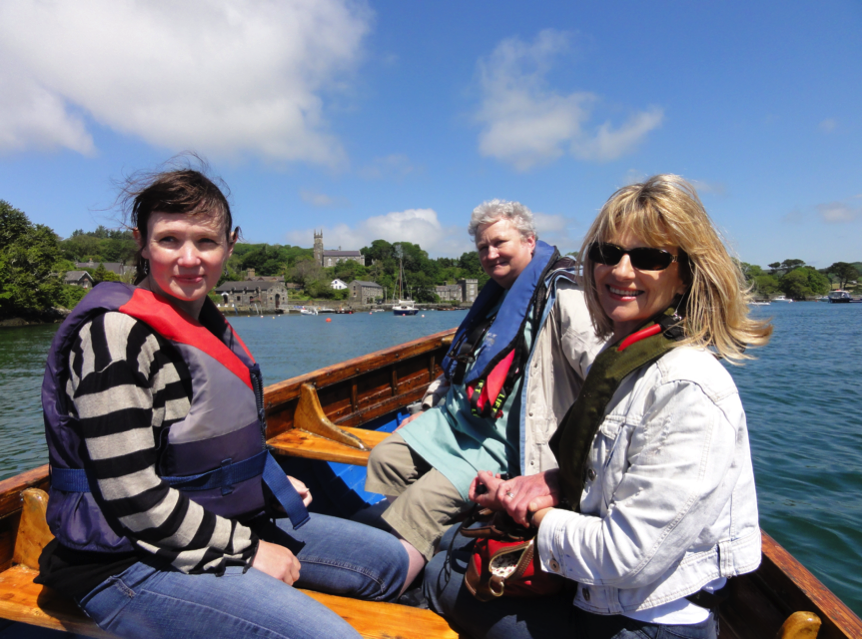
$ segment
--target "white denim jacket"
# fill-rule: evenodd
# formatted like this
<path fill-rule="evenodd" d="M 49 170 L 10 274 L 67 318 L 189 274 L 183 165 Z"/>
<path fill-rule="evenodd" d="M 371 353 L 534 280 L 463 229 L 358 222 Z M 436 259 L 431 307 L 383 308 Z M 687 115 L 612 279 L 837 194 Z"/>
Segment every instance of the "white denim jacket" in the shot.
<path fill-rule="evenodd" d="M 761 539 L 745 415 L 736 387 L 729 373 L 708 351 L 680 346 L 627 377 L 614 395 L 589 453 L 579 513 L 556 508 L 544 516 L 537 538 L 542 568 L 578 582 L 574 605 L 598 614 L 616 614 L 651 608 L 699 591 L 704 585 L 720 577 L 729 577 L 753 571 L 761 562 Z"/>

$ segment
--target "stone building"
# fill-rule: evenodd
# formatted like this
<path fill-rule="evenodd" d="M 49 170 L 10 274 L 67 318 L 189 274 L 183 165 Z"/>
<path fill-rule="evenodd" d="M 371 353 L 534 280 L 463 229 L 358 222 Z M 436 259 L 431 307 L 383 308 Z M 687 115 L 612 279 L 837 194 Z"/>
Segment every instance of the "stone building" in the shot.
<path fill-rule="evenodd" d="M 359 250 L 342 250 L 341 247 L 337 250 L 325 250 L 323 242 L 323 231 L 319 233 L 314 231 L 314 238 L 313 253 L 315 262 L 324 267 L 331 267 L 342 261 L 354 261 L 361 265 L 365 266 L 365 259 Z"/>
<path fill-rule="evenodd" d="M 460 285 L 456 284 L 448 284 L 444 285 L 439 285 L 435 286 L 435 292 L 441 301 L 449 301 L 462 302 L 462 289 Z"/>
<path fill-rule="evenodd" d="M 228 281 L 217 287 L 214 291 L 221 296 L 224 304 L 233 305 L 239 307 L 253 307 L 257 304 L 263 311 L 273 311 L 287 307 L 288 298 L 286 284 L 282 281 L 270 278 L 241 281 Z"/>
<path fill-rule="evenodd" d="M 383 287 L 376 283 L 367 281 L 353 280 L 348 286 L 350 292 L 349 296 L 349 300 L 353 303 L 362 305 L 367 304 L 374 304 L 378 299 L 382 299 L 384 294 Z"/>
<path fill-rule="evenodd" d="M 471 304 L 476 300 L 478 293 L 478 279 L 472 278 L 462 279 L 458 280 L 458 284 L 461 288 L 462 292 L 462 301 Z"/>
<path fill-rule="evenodd" d="M 463 303 L 473 303 L 477 296 L 478 292 L 478 279 L 459 279 L 457 284 L 437 285 L 435 291 L 441 301 L 449 301 Z"/>
<path fill-rule="evenodd" d="M 83 270 L 81 271 L 66 271 L 64 278 L 64 283 L 70 285 L 78 286 L 87 289 L 91 289 L 94 285 L 94 281 L 88 272 Z"/>

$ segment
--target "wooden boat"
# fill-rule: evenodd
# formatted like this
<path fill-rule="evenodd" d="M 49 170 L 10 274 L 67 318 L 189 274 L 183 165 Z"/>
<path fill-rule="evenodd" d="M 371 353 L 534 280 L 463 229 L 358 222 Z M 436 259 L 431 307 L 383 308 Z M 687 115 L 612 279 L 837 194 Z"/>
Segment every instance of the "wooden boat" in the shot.
<path fill-rule="evenodd" d="M 427 385 L 440 373 L 440 365 L 455 332 L 446 331 L 272 385 L 265 389 L 269 444 L 278 455 L 307 460 L 321 460 L 364 466 L 370 450 L 387 435 L 367 428 L 384 422 L 405 406 L 420 399 Z M 763 562 L 756 572 L 731 580 L 732 596 L 720 606 L 721 637 L 743 638 L 784 637 L 861 638 L 861 620 L 771 537 L 763 534 Z M 104 634 L 68 600 L 32 582 L 37 572 L 39 552 L 51 538 L 44 517 L 46 496 L 38 490 L 47 488 L 47 465 L 0 482 L 0 618 L 102 638 Z M 372 603 L 308 592 L 342 616 L 366 637 L 457 637 L 457 632 L 433 612 L 390 603 Z"/>

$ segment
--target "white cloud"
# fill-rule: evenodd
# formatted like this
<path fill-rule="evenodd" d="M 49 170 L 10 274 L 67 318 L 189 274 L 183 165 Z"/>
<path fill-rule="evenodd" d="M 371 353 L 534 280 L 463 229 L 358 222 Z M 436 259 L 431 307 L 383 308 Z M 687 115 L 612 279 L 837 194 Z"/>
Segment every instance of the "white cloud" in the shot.
<path fill-rule="evenodd" d="M 663 122 L 663 109 L 656 107 L 651 107 L 648 111 L 636 113 L 622 125 L 616 129 L 608 122 L 603 123 L 593 137 L 573 140 L 571 147 L 573 155 L 585 160 L 610 161 L 622 156 L 633 150 L 650 131 L 656 128 Z"/>
<path fill-rule="evenodd" d="M 830 133 L 834 131 L 837 125 L 836 119 L 832 118 L 828 118 L 821 122 L 818 126 L 819 130 L 825 133 Z"/>
<path fill-rule="evenodd" d="M 549 88 L 546 79 L 554 58 L 567 51 L 570 42 L 566 34 L 550 29 L 540 32 L 533 43 L 526 43 L 517 37 L 503 40 L 488 57 L 478 62 L 482 101 L 475 118 L 484 126 L 479 137 L 479 154 L 511 164 L 519 172 L 556 160 L 568 149 L 574 157 L 592 161 L 609 161 L 631 152 L 644 138 L 648 132 L 660 126 L 664 111 L 658 107 L 635 113 L 623 124 L 617 127 L 607 121 L 594 130 L 588 125 L 599 97 L 589 92 L 575 92 L 564 95 Z"/>
<path fill-rule="evenodd" d="M 442 226 L 435 211 L 431 209 L 409 209 L 399 212 L 391 212 L 384 215 L 369 217 L 352 227 L 346 224 L 323 228 L 325 248 L 332 249 L 340 246 L 345 250 L 362 248 L 377 239 L 383 239 L 389 242 L 405 241 L 417 244 L 433 257 L 445 256 L 458 257 L 463 253 L 475 249 L 466 231 L 467 225 L 447 227 Z M 313 237 L 313 229 L 290 231 L 286 236 L 286 241 L 297 246 L 309 246 Z"/>
<path fill-rule="evenodd" d="M 558 214 L 554 214 L 534 213 L 534 220 L 538 235 L 542 236 L 549 233 L 559 233 L 564 231 L 570 223 L 568 219 L 562 215 Z"/>
<path fill-rule="evenodd" d="M 859 201 L 854 206 L 846 202 L 834 202 L 819 204 L 815 206 L 822 221 L 829 223 L 843 223 L 847 222 L 860 221 L 861 217 L 861 207 Z"/>
<path fill-rule="evenodd" d="M 557 246 L 562 253 L 576 249 L 582 240 L 574 238 L 570 233 L 575 221 L 560 214 L 548 214 L 533 212 L 534 220 L 537 231 L 537 235 L 539 239 L 549 244 Z"/>
<path fill-rule="evenodd" d="M 326 130 L 322 94 L 333 87 L 358 61 L 362 39 L 369 29 L 369 12 L 365 5 L 348 0 L 285 0 L 281 2 L 250 1 L 239 5 L 229 1 L 189 0 L 182 2 L 118 2 L 111 0 L 80 0 L 76 2 L 8 0 L 0 4 L 0 152 L 35 147 L 65 147 L 81 153 L 94 153 L 94 145 L 83 116 L 115 131 L 140 138 L 150 144 L 175 151 L 190 148 L 210 156 L 256 155 L 271 160 L 305 161 L 334 166 L 344 161 L 344 152 L 338 140 Z"/>
<path fill-rule="evenodd" d="M 333 197 L 320 193 L 308 190 L 300 190 L 300 196 L 303 201 L 314 206 L 323 208 L 332 207 L 341 207 L 349 205 L 349 201 L 347 199 L 339 197 Z"/>

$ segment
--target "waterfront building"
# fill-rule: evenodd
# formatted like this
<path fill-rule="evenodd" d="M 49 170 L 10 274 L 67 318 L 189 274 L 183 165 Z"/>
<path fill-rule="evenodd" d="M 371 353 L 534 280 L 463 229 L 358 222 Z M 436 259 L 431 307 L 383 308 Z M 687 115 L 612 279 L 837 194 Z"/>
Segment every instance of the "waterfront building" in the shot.
<path fill-rule="evenodd" d="M 232 305 L 238 307 L 253 307 L 257 304 L 262 311 L 273 311 L 283 308 L 288 298 L 287 289 L 283 280 L 275 279 L 280 277 L 260 277 L 254 280 L 236 281 L 227 281 L 215 288 L 215 292 L 221 296 L 224 304 Z"/>
<path fill-rule="evenodd" d="M 445 285 L 439 285 L 435 286 L 435 293 L 441 301 L 449 301 L 462 302 L 462 287 L 458 284 L 447 284 Z"/>
<path fill-rule="evenodd" d="M 78 286 L 87 289 L 91 289 L 94 285 L 94 280 L 87 271 L 67 271 L 64 276 L 64 283 L 70 285 Z"/>
<path fill-rule="evenodd" d="M 439 285 L 435 286 L 435 292 L 441 301 L 447 301 L 472 304 L 477 297 L 478 287 L 478 279 L 459 279 L 456 284 Z"/>
<path fill-rule="evenodd" d="M 361 265 L 365 266 L 365 259 L 359 250 L 342 250 L 340 246 L 338 250 L 325 250 L 323 242 L 323 232 L 318 233 L 315 230 L 314 235 L 313 253 L 315 262 L 324 267 L 331 267 L 343 261 L 354 261 Z"/>
<path fill-rule="evenodd" d="M 471 304 L 475 301 L 478 294 L 478 279 L 472 278 L 458 280 L 458 284 L 461 288 L 462 292 L 462 302 Z"/>
<path fill-rule="evenodd" d="M 382 299 L 384 294 L 383 287 L 376 283 L 367 281 L 355 280 L 348 285 L 350 291 L 349 300 L 353 303 L 362 305 L 375 303 L 378 299 Z"/>
<path fill-rule="evenodd" d="M 340 279 L 337 278 L 331 281 L 331 288 L 335 290 L 343 290 L 348 288 L 348 285 Z"/>

